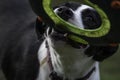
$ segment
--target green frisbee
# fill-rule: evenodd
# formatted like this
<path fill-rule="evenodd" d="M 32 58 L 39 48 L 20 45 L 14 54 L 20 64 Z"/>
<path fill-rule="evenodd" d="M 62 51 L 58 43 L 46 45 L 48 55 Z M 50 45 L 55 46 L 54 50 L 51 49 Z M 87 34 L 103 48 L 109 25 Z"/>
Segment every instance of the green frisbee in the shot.
<path fill-rule="evenodd" d="M 54 27 L 56 28 L 65 30 L 66 32 L 70 32 L 71 34 L 70 33 L 68 37 L 73 40 L 77 42 L 83 43 L 86 44 L 90 43 L 91 44 L 96 44 L 107 43 L 111 43 L 108 40 L 108 36 L 106 39 L 106 35 L 108 35 L 110 31 L 111 27 L 110 21 L 109 20 L 106 14 L 100 7 L 88 0 L 79 0 L 81 1 L 85 4 L 90 6 L 96 10 L 100 16 L 102 21 L 102 23 L 100 27 L 96 29 L 90 30 L 92 29 L 81 29 L 76 27 L 75 25 L 71 24 L 68 22 L 59 17 L 58 15 L 54 13 L 52 6 L 53 6 L 53 0 L 35 0 L 37 1 L 30 0 L 30 2 L 35 13 L 37 13 L 37 15 L 42 16 L 43 20 L 49 24 L 50 24 L 50 27 Z M 66 0 L 68 1 L 70 0 Z M 77 0 L 73 0 L 75 1 Z M 64 0 L 63 1 L 64 3 Z"/>
<path fill-rule="evenodd" d="M 86 29 L 81 29 L 76 27 L 76 26 L 69 23 L 62 19 L 57 15 L 54 13 L 52 8 L 51 7 L 51 2 L 53 1 L 49 0 L 43 0 L 43 7 L 45 11 L 54 22 L 56 25 L 60 25 L 59 28 L 65 29 L 67 31 L 81 36 L 92 37 L 99 37 L 104 36 L 109 32 L 110 28 L 110 22 L 108 18 L 104 12 L 105 11 L 103 11 L 96 5 L 87 0 L 84 0 L 84 3 L 94 8 L 99 14 L 101 18 L 102 22 L 101 26 L 97 29 L 92 30 Z M 86 44 L 89 42 L 86 41 L 85 43 L 82 39 L 81 41 L 81 37 L 80 40 L 78 36 L 70 35 L 72 36 L 68 36 L 73 40 L 75 39 L 77 42 L 81 42 Z M 77 36 L 77 40 L 76 38 Z"/>
<path fill-rule="evenodd" d="M 101 26 L 97 29 L 92 30 L 86 29 L 81 29 L 76 27 L 76 26 L 69 23 L 62 19 L 57 15 L 54 13 L 52 8 L 51 7 L 51 2 L 53 1 L 49 0 L 43 0 L 43 7 L 45 11 L 54 22 L 56 25 L 61 25 L 59 27 L 67 30 L 68 31 L 78 35 L 80 35 L 88 37 L 100 37 L 105 35 L 109 32 L 110 28 L 110 22 L 105 13 L 104 14 L 104 10 L 103 12 L 97 5 L 95 5 L 89 1 L 88 0 L 84 0 L 85 3 L 90 6 L 94 8 L 99 14 L 101 16 L 102 22 Z"/>

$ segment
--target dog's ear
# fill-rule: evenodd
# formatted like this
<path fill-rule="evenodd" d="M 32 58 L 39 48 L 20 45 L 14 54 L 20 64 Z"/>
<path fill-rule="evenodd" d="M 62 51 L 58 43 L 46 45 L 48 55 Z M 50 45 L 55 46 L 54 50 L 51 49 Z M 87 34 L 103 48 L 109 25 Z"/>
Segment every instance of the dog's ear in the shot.
<path fill-rule="evenodd" d="M 99 46 L 90 46 L 85 52 L 86 56 L 87 54 L 88 56 L 89 57 L 93 56 L 93 59 L 97 61 L 102 61 L 113 55 L 115 52 L 116 54 L 116 52 L 118 49 L 119 45 L 118 44 L 116 45 L 113 46 L 113 45 Z"/>
<path fill-rule="evenodd" d="M 37 18 L 36 21 L 36 25 L 35 23 L 36 32 L 39 40 L 41 38 L 45 32 L 47 28 L 47 27 L 43 21 L 41 20 L 39 19 L 41 18 Z"/>
<path fill-rule="evenodd" d="M 101 48 L 100 51 L 97 52 L 93 57 L 93 59 L 98 61 L 102 61 L 108 58 L 114 54 L 115 53 L 116 53 L 119 47 L 118 43 L 117 45 L 114 46 L 110 45 L 99 47 Z"/>

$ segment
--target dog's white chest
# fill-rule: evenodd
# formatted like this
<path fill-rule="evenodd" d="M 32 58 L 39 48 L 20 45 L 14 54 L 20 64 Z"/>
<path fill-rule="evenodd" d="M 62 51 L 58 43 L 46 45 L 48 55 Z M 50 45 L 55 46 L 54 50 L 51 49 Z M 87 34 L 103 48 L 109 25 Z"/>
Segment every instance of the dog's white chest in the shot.
<path fill-rule="evenodd" d="M 69 77 L 70 78 L 75 78 L 82 77 L 89 71 L 90 67 L 91 66 L 95 63 L 94 62 L 91 58 L 92 57 L 88 57 L 84 54 L 84 50 L 86 49 L 76 49 L 65 43 L 66 42 L 58 41 L 60 42 L 55 42 L 55 47 L 54 47 L 56 51 L 57 51 L 60 56 L 60 59 L 63 65 L 65 76 Z"/>
<path fill-rule="evenodd" d="M 42 44 L 38 52 L 39 60 L 41 65 L 40 66 L 39 72 L 38 76 L 36 80 L 51 80 L 50 77 L 49 77 L 52 70 L 49 68 L 51 67 L 48 62 L 50 60 L 48 59 L 44 61 L 44 59 L 48 56 L 49 52 L 51 56 L 52 67 L 53 67 L 55 72 L 57 72 L 57 74 L 66 78 L 70 78 L 68 79 L 73 80 L 77 78 L 80 78 L 86 75 L 90 70 L 94 67 L 96 67 L 96 62 L 92 60 L 92 58 L 91 57 L 87 57 L 84 53 L 84 50 L 86 49 L 76 49 L 72 47 L 64 42 L 58 41 L 53 43 L 53 46 L 52 43 L 49 37 L 42 43 Z M 99 73 L 97 74 L 96 75 L 97 69 L 92 75 L 90 79 L 87 80 L 99 80 L 98 78 L 100 77 L 95 77 L 99 75 Z M 48 42 L 49 50 L 46 46 L 46 42 Z"/>

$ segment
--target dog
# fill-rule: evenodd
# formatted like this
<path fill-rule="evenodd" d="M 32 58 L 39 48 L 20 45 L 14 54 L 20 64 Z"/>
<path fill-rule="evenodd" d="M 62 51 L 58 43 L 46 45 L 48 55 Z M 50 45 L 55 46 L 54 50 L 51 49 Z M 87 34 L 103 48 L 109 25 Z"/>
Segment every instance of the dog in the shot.
<path fill-rule="evenodd" d="M 102 61 L 113 54 L 114 53 L 115 53 L 118 47 L 118 45 L 115 45 L 114 47 L 110 45 L 103 46 L 85 45 L 81 43 L 81 44 L 78 43 L 73 41 L 68 38 L 67 37 L 67 33 L 65 33 L 60 30 L 60 31 L 55 29 L 45 28 L 43 29 L 47 31 L 42 33 L 46 33 L 45 35 L 44 35 L 46 39 L 45 39 L 40 48 L 38 53 L 39 57 L 39 61 L 41 61 L 41 67 L 39 73 L 39 78 L 38 76 L 37 80 L 49 80 L 49 76 L 51 79 L 52 80 L 100 80 L 99 75 L 99 61 Z M 68 22 L 74 25 L 79 28 L 84 29 L 94 29 L 99 28 L 102 22 L 101 23 L 101 19 L 98 13 L 91 7 L 86 5 L 80 4 L 73 2 L 68 2 L 54 8 L 54 12 L 63 19 Z M 52 63 L 50 63 L 43 61 L 45 60 L 47 56 L 51 57 L 47 60 L 51 62 Z M 46 48 L 46 50 L 43 50 L 43 47 Z M 40 26 L 39 28 L 36 30 L 40 30 Z M 41 32 L 44 30 L 40 31 L 36 31 L 38 32 Z M 39 25 L 39 20 L 37 24 Z M 41 33 L 38 33 L 39 36 Z M 45 47 L 47 44 L 47 48 Z M 49 52 L 46 51 L 48 50 Z M 48 73 L 49 71 L 49 75 Z M 44 54 L 41 54 L 42 53 Z"/>
<path fill-rule="evenodd" d="M 6 43 L 1 45 L 0 48 L 1 51 L 0 55 L 2 55 L 1 59 L 1 67 L 4 74 L 7 80 L 99 80 L 99 61 L 102 61 L 112 55 L 117 51 L 118 47 L 118 45 L 113 45 L 113 44 L 102 46 L 87 45 L 70 40 L 67 36 L 67 33 L 63 33 L 63 32 L 50 27 L 39 18 L 37 18 L 35 25 L 32 22 L 31 24 L 26 26 L 27 27 L 20 27 L 19 29 L 16 27 L 12 27 L 12 30 L 9 31 L 9 34 L 4 35 L 6 36 L 2 43 Z M 67 21 L 72 24 L 76 25 L 78 28 L 87 29 L 95 29 L 99 27 L 101 23 L 101 20 L 99 15 L 92 7 L 85 5 L 72 2 L 68 2 L 54 8 L 54 12 L 63 19 Z"/>

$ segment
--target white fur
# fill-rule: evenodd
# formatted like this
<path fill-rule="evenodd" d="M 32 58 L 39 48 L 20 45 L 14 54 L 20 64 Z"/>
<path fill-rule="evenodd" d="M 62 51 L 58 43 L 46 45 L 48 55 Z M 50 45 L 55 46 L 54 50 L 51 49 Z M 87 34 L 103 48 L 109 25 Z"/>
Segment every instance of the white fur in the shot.
<path fill-rule="evenodd" d="M 80 5 L 82 6 L 78 7 L 78 10 L 77 8 L 74 12 L 73 10 L 74 16 L 70 19 L 67 21 L 73 24 L 77 27 L 83 29 L 84 29 L 84 26 L 82 20 L 81 12 L 86 9 L 94 9 L 89 6 L 85 5 Z"/>
<path fill-rule="evenodd" d="M 39 72 L 38 76 L 36 80 L 51 80 L 49 78 L 50 70 L 49 66 L 47 61 L 48 61 L 48 60 L 43 64 L 41 65 L 40 66 Z M 47 57 L 47 51 L 45 43 L 46 43 L 46 41 L 45 39 L 39 49 L 38 54 L 38 58 L 40 62 L 39 63 L 41 64 L 41 61 L 45 58 Z"/>
<path fill-rule="evenodd" d="M 95 62 L 93 66 L 95 66 L 96 69 L 92 74 L 88 80 L 100 80 L 100 76 L 99 69 L 99 62 Z"/>
<path fill-rule="evenodd" d="M 52 63 L 52 65 L 54 69 L 54 71 L 55 71 L 60 75 L 64 74 L 63 73 L 63 72 L 62 68 L 63 70 L 62 65 L 60 59 L 60 57 L 57 53 L 53 48 L 53 47 L 50 37 L 48 33 L 49 31 L 48 30 L 50 29 L 47 29 L 47 35 L 45 35 L 45 39 L 41 45 L 38 52 L 38 58 L 40 62 L 40 67 L 38 76 L 36 80 L 50 80 L 49 76 L 51 72 L 50 67 L 52 67 L 48 64 L 48 60 L 50 59 L 47 59 L 43 64 L 42 61 L 47 57 L 48 57 L 49 54 L 48 51 L 49 50 Z M 48 44 L 49 49 L 46 47 L 46 41 Z"/>
<path fill-rule="evenodd" d="M 76 49 L 72 47 L 70 47 L 72 46 L 64 42 L 60 41 L 58 42 L 56 42 L 54 43 L 56 51 L 58 52 L 61 58 L 61 61 L 63 65 L 64 70 L 64 74 L 65 76 L 70 78 L 74 80 L 75 78 L 79 78 L 84 76 L 87 75 L 88 72 L 94 67 L 96 67 L 96 69 L 92 75 L 91 75 L 90 79 L 87 80 L 99 80 L 99 69 L 98 64 L 99 66 L 98 62 L 95 61 L 91 58 L 93 57 L 87 57 L 84 52 L 86 49 Z"/>
<path fill-rule="evenodd" d="M 50 50 L 51 57 L 53 66 L 56 72 L 60 75 L 64 75 L 64 76 L 69 78 L 73 80 L 76 78 L 79 78 L 84 76 L 94 67 L 96 67 L 96 69 L 93 73 L 88 80 L 99 80 L 99 69 L 98 64 L 99 66 L 98 62 L 92 60 L 92 57 L 88 57 L 84 54 L 84 50 L 86 49 L 76 49 L 72 47 L 68 44 L 65 44 L 67 43 L 61 41 L 52 43 L 52 39 L 51 41 L 50 36 L 47 36 L 46 39 L 45 39 L 40 47 L 39 51 L 38 52 L 38 56 L 40 63 L 47 55 L 47 51 L 48 49 L 46 47 L 46 43 L 44 42 L 48 41 Z M 40 65 L 39 74 L 36 80 L 50 80 L 49 77 L 49 75 L 51 71 L 49 66 L 47 62 L 47 61 L 42 65 Z M 55 49 L 55 50 L 53 49 L 54 47 Z"/>

